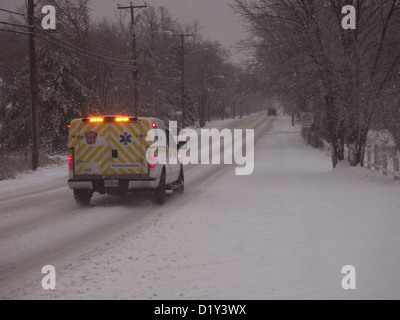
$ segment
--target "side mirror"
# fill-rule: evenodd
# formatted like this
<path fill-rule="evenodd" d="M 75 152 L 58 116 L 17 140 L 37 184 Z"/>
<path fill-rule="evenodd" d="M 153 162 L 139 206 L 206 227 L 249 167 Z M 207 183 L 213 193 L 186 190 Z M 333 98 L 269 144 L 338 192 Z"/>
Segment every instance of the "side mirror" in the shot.
<path fill-rule="evenodd" d="M 186 141 L 183 141 L 179 142 L 177 146 L 178 150 L 186 150 L 187 148 L 187 143 Z"/>

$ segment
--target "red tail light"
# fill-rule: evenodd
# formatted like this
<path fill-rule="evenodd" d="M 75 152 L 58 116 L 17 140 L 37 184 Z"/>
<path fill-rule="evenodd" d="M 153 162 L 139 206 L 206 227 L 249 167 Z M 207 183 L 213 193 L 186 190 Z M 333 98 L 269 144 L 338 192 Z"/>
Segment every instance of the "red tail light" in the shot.
<path fill-rule="evenodd" d="M 73 168 L 73 157 L 71 154 L 68 158 L 69 165 L 69 169 L 72 170 Z"/>

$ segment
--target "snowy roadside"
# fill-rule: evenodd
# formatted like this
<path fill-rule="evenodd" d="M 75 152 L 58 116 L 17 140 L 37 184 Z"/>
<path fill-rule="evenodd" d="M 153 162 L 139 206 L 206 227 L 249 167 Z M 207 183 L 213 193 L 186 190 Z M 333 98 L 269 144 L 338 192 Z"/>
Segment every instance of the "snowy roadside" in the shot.
<path fill-rule="evenodd" d="M 320 151 L 305 146 L 297 130 L 290 126 L 290 118 L 283 117 L 276 120 L 274 128 L 261 138 L 256 146 L 256 167 L 252 176 L 234 176 L 234 167 L 230 167 L 194 195 L 187 194 L 173 211 L 160 208 L 158 217 L 141 229 L 126 233 L 106 246 L 91 252 L 65 269 L 57 271 L 57 290 L 47 293 L 37 286 L 25 290 L 19 298 L 28 299 L 287 299 L 333 298 L 338 299 L 369 299 L 400 298 L 400 233 L 400 213 L 399 184 L 368 170 L 343 166 L 333 172 L 330 159 Z M 341 286 L 343 275 L 341 271 L 344 265 L 353 265 L 357 271 L 357 291 L 344 291 Z"/>
<path fill-rule="evenodd" d="M 36 188 L 41 185 L 45 185 L 50 184 L 63 179 L 65 184 L 65 179 L 67 179 L 68 173 L 67 157 L 60 156 L 61 161 L 62 159 L 62 164 L 58 165 L 50 165 L 52 166 L 38 168 L 36 172 L 30 171 L 18 174 L 16 178 L 11 180 L 4 180 L 0 181 L 0 198 L 5 198 L 8 194 L 25 189 Z"/>

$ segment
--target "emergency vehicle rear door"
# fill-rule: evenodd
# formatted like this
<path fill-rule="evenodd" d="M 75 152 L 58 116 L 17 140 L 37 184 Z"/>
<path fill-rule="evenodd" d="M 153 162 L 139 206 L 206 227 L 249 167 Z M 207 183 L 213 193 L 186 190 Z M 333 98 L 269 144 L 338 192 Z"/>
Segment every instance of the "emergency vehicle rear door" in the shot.
<path fill-rule="evenodd" d="M 131 122 L 110 123 L 110 174 L 146 174 L 148 171 L 148 165 L 146 159 L 146 137 L 143 126 L 140 121 L 135 121 Z"/>
<path fill-rule="evenodd" d="M 79 144 L 75 151 L 75 175 L 103 175 L 109 173 L 109 165 L 110 161 L 109 157 L 110 153 L 110 136 L 109 132 L 110 124 L 102 122 L 83 122 L 80 124 L 79 135 Z"/>

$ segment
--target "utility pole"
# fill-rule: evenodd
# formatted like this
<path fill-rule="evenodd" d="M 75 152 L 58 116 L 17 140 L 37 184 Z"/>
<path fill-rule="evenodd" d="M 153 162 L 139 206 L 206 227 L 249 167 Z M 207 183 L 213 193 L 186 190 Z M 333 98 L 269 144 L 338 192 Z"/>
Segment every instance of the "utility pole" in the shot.
<path fill-rule="evenodd" d="M 206 96 L 206 84 L 208 80 L 215 79 L 223 79 L 225 80 L 225 76 L 220 75 L 210 76 L 206 78 L 205 79 L 206 75 L 205 71 L 206 67 L 203 66 L 201 69 L 202 69 L 202 77 L 201 98 L 202 96 L 201 103 L 201 113 L 199 109 L 200 126 L 203 127 L 206 123 L 206 112 L 205 108 Z M 207 103 L 207 114 L 208 122 L 212 121 L 211 120 L 210 105 L 211 104 Z M 224 89 L 225 87 L 225 81 L 224 82 Z"/>
<path fill-rule="evenodd" d="M 226 107 L 227 109 L 227 104 L 226 87 L 226 82 L 224 77 L 224 83 L 223 94 L 222 101 L 223 99 L 222 108 L 222 119 L 223 121 L 225 117 Z"/>
<path fill-rule="evenodd" d="M 205 101 L 206 97 L 205 90 L 205 67 L 202 67 L 202 78 L 201 83 L 202 81 L 201 94 L 201 106 L 199 112 L 199 123 L 201 128 L 203 128 L 205 125 L 206 124 L 205 119 Z"/>
<path fill-rule="evenodd" d="M 136 27 L 135 18 L 135 9 L 146 8 L 147 8 L 147 5 L 138 6 L 134 5 L 133 6 L 132 2 L 130 6 L 119 6 L 118 4 L 118 9 L 124 9 L 122 10 L 129 9 L 130 9 L 131 17 L 131 27 L 132 43 L 133 57 L 134 69 L 133 73 L 134 87 L 134 106 L 135 116 L 139 117 L 138 104 L 139 99 L 138 84 L 139 73 L 138 70 L 138 62 L 137 49 L 136 34 L 135 25 Z"/>
<path fill-rule="evenodd" d="M 177 37 L 180 37 L 181 41 L 181 99 L 182 119 L 182 128 L 185 128 L 186 124 L 187 110 L 186 111 L 185 99 L 184 94 L 185 96 L 185 84 L 184 80 L 185 74 L 185 37 L 192 37 L 195 35 L 191 34 L 180 34 L 176 35 L 173 36 Z"/>
<path fill-rule="evenodd" d="M 35 172 L 39 166 L 39 152 L 40 138 L 39 115 L 39 108 L 38 85 L 38 64 L 36 51 L 35 34 L 35 23 L 34 0 L 28 0 L 28 12 L 29 36 L 30 69 L 31 95 L 32 123 L 32 168 Z"/>

